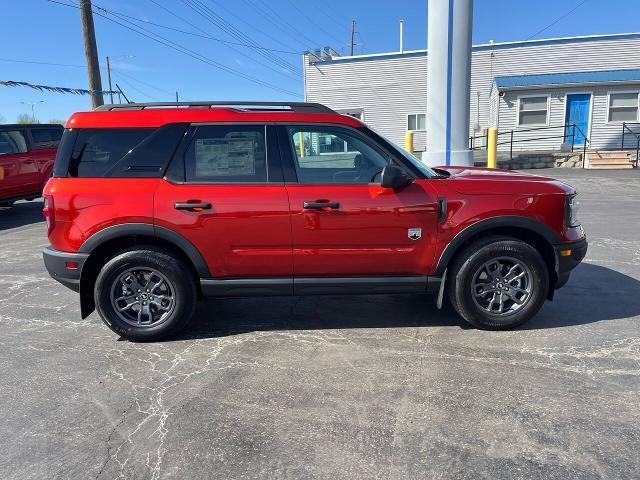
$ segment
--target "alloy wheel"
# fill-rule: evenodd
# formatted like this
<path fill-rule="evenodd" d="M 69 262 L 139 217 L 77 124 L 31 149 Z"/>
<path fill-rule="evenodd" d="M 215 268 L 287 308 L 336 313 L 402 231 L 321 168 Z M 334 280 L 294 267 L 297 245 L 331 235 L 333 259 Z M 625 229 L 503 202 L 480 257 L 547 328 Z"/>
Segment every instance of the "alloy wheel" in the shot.
<path fill-rule="evenodd" d="M 511 257 L 498 257 L 490 260 L 478 268 L 472 277 L 471 292 L 475 304 L 481 309 L 493 315 L 504 316 L 510 315 L 522 309 L 532 297 L 533 289 L 533 276 L 529 267 L 521 261 Z"/>
<path fill-rule="evenodd" d="M 175 307 L 175 288 L 165 276 L 153 268 L 133 268 L 125 271 L 113 282 L 111 290 L 111 303 L 116 314 L 124 321 L 130 325 L 137 327 L 148 327 L 155 326 L 163 322 L 172 312 Z"/>

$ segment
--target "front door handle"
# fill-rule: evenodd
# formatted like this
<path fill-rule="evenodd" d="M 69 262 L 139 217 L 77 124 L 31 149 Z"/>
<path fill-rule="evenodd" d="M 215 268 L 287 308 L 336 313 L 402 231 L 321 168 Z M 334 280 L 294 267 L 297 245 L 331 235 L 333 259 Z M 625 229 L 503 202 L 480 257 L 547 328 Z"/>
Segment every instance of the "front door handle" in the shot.
<path fill-rule="evenodd" d="M 318 200 L 314 201 L 303 201 L 303 209 L 315 209 L 319 210 L 328 209 L 339 209 L 340 207 L 339 201 L 337 202 L 326 200 Z"/>
<path fill-rule="evenodd" d="M 212 207 L 211 203 L 203 202 L 189 201 L 187 202 L 175 202 L 173 207 L 177 210 L 188 210 L 198 212 L 204 210 L 210 210 Z"/>

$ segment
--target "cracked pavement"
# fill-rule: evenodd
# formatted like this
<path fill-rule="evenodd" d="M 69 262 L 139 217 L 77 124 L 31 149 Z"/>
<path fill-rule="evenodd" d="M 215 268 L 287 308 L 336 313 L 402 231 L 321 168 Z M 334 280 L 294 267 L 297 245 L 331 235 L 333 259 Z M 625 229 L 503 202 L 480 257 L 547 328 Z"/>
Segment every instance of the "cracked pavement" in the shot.
<path fill-rule="evenodd" d="M 49 278 L 41 261 L 41 248 L 47 243 L 38 202 L 22 202 L 0 214 L 0 479 L 80 478 L 111 479 L 234 478 L 489 478 L 493 479 L 640 478 L 640 171 L 576 171 L 559 169 L 542 171 L 574 185 L 580 191 L 581 218 L 589 236 L 590 251 L 571 279 L 528 325 L 511 332 L 484 332 L 465 327 L 449 308 L 439 312 L 429 296 L 409 295 L 248 299 L 207 302 L 183 336 L 162 343 L 142 344 L 119 340 L 94 314 L 81 321 L 77 295 Z"/>

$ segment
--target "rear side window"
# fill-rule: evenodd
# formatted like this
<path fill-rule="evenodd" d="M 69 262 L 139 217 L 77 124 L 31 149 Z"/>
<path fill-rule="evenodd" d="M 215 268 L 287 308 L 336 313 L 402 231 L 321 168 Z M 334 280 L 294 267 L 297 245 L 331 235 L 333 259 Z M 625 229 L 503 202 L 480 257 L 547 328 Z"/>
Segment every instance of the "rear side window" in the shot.
<path fill-rule="evenodd" d="M 121 129 L 84 129 L 79 131 L 68 166 L 68 176 L 75 177 L 101 177 L 126 155 L 151 134 L 155 130 L 148 128 L 123 128 Z"/>
<path fill-rule="evenodd" d="M 21 130 L 10 130 L 8 131 L 0 131 L 0 155 L 6 154 L 27 153 L 27 146 L 24 134 Z"/>
<path fill-rule="evenodd" d="M 57 147 L 60 142 L 63 132 L 63 128 L 36 128 L 31 130 L 31 135 L 33 142 L 33 148 L 36 149 L 53 148 Z"/>
<path fill-rule="evenodd" d="M 267 182 L 266 146 L 265 137 L 265 125 L 211 125 L 198 127 L 190 144 L 185 153 L 185 176 L 187 182 L 206 182 L 239 183 Z"/>

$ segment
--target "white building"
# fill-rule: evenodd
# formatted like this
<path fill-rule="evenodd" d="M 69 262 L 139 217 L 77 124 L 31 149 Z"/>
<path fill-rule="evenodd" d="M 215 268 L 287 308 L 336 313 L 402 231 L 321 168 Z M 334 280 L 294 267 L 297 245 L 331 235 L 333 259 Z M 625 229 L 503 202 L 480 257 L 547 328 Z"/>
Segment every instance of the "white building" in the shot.
<path fill-rule="evenodd" d="M 640 133 L 639 101 L 640 93 L 640 33 L 630 33 L 485 44 L 472 47 L 472 67 L 469 134 L 475 146 L 483 142 L 486 129 L 491 126 L 498 126 L 500 150 L 557 150 L 563 143 L 581 145 L 586 135 L 589 149 L 621 149 L 625 129 L 624 148 L 635 150 L 637 139 L 634 132 Z M 306 101 L 322 103 L 338 111 L 358 116 L 374 128 L 402 146 L 406 130 L 415 131 L 414 152 L 425 151 L 426 144 L 427 50 L 422 50 L 341 57 L 330 48 L 304 54 L 304 89 Z"/>

